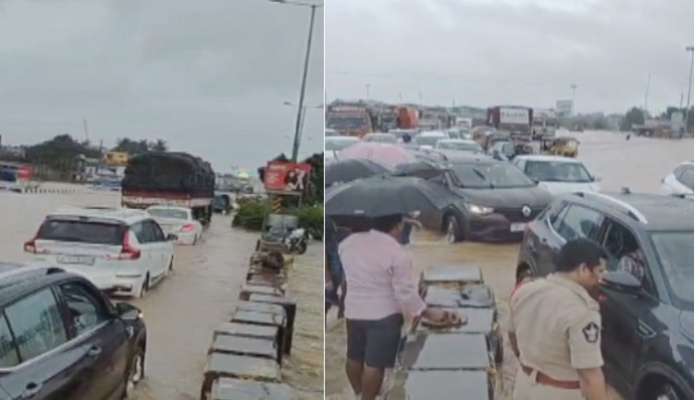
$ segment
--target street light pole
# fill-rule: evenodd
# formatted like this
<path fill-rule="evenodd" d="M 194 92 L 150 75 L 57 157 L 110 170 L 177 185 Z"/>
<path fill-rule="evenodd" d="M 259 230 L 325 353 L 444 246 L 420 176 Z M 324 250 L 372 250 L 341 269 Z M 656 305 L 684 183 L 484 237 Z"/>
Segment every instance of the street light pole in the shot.
<path fill-rule="evenodd" d="M 694 53 L 694 46 L 687 46 L 685 50 L 691 52 L 691 60 L 689 76 L 688 90 L 687 92 L 686 119 L 685 123 L 686 127 L 686 133 L 690 133 L 689 118 L 690 104 L 692 81 L 693 75 Z"/>
<path fill-rule="evenodd" d="M 317 5 L 310 5 L 311 11 L 310 21 L 306 52 L 299 100 L 295 132 L 292 154 L 292 161 L 296 162 L 298 158 L 300 140 L 304 105 L 305 90 L 308 72 L 308 68 L 312 39 L 313 27 Z"/>
<path fill-rule="evenodd" d="M 575 94 L 577 86 L 576 84 L 571 84 L 572 94 L 572 95 L 571 113 L 573 117 L 575 115 L 574 111 L 575 101 Z"/>

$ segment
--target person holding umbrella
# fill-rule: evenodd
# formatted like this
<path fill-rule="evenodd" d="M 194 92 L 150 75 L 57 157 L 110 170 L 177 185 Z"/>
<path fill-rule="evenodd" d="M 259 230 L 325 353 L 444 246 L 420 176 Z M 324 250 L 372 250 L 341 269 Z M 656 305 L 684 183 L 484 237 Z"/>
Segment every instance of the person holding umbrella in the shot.
<path fill-rule="evenodd" d="M 373 400 L 379 395 L 385 376 L 385 370 L 393 368 L 399 347 L 404 316 L 415 322 L 422 317 L 437 325 L 449 325 L 461 323 L 460 317 L 454 312 L 427 307 L 419 294 L 417 277 L 413 270 L 411 257 L 400 244 L 404 217 L 401 213 L 371 218 L 372 230 L 351 234 L 339 246 L 340 259 L 344 269 L 347 287 L 345 306 L 347 333 L 347 351 L 346 372 L 353 390 L 357 397 L 364 400 Z"/>

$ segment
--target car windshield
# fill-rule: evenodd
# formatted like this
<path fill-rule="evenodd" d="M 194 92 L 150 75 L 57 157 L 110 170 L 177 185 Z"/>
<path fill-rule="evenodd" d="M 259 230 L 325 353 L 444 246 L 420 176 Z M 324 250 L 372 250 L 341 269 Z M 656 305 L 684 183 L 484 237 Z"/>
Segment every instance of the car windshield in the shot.
<path fill-rule="evenodd" d="M 97 244 L 120 245 L 123 240 L 125 226 L 118 224 L 100 223 L 83 221 L 58 219 L 50 218 L 42 224 L 37 235 L 37 239 L 58 241 L 75 242 Z"/>
<path fill-rule="evenodd" d="M 483 164 L 471 163 L 457 164 L 453 165 L 453 170 L 458 180 L 461 187 L 468 188 L 506 188 L 529 187 L 535 186 L 535 183 L 519 170 L 508 163 L 491 163 Z"/>
<path fill-rule="evenodd" d="M 525 173 L 531 178 L 539 181 L 560 182 L 569 182 L 588 183 L 594 180 L 592 176 L 582 164 L 573 162 L 541 161 L 527 161 L 525 169 Z"/>
<path fill-rule="evenodd" d="M 694 248 L 693 243 L 694 234 L 691 230 L 686 232 L 656 232 L 651 234 L 652 241 L 664 274 L 669 286 L 673 303 L 678 307 L 684 309 L 693 309 L 694 300 L 693 283 L 693 252 Z"/>
<path fill-rule="evenodd" d="M 426 145 L 434 147 L 439 140 L 444 139 L 444 137 L 440 136 L 422 136 L 420 135 L 415 138 L 415 143 L 420 146 Z"/>
<path fill-rule="evenodd" d="M 481 146 L 475 142 L 457 141 L 440 141 L 437 145 L 437 149 L 452 150 L 464 151 L 475 152 L 481 152 Z"/>
<path fill-rule="evenodd" d="M 365 141 L 370 142 L 382 143 L 386 143 L 393 144 L 397 142 L 397 138 L 392 135 L 388 134 L 370 134 L 365 137 Z"/>
<path fill-rule="evenodd" d="M 186 220 L 188 219 L 188 214 L 185 210 L 171 209 L 147 209 L 148 214 L 154 217 L 159 218 L 181 219 Z"/>
<path fill-rule="evenodd" d="M 325 149 L 328 151 L 340 151 L 358 142 L 358 139 L 353 137 L 341 138 L 333 138 L 327 137 L 325 140 Z"/>

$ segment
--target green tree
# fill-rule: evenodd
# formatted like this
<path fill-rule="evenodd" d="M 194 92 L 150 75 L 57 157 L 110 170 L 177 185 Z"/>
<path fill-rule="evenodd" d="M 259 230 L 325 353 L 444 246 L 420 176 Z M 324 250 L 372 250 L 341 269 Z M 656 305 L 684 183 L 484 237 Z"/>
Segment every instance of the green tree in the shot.
<path fill-rule="evenodd" d="M 157 139 L 155 142 L 151 143 L 150 147 L 151 151 L 164 152 L 168 151 L 168 146 L 166 141 L 162 139 Z"/>
<path fill-rule="evenodd" d="M 643 125 L 645 120 L 645 114 L 642 108 L 634 107 L 628 110 L 623 119 L 621 127 L 622 131 L 628 131 L 632 129 L 633 125 Z"/>
<path fill-rule="evenodd" d="M 81 143 L 75 140 L 68 134 L 63 134 L 57 136 L 52 139 L 27 148 L 26 151 L 26 159 L 33 164 L 51 169 L 59 174 L 60 178 L 65 179 L 70 178 L 75 169 L 77 157 L 81 155 L 87 158 L 100 158 L 102 155 L 99 149 L 90 147 L 85 143 Z"/>

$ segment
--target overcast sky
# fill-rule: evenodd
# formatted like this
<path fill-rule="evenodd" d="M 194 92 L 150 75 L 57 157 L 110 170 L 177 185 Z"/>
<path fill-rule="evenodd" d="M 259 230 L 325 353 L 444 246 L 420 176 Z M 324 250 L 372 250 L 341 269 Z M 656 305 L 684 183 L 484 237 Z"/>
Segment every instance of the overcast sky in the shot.
<path fill-rule="evenodd" d="M 398 102 L 401 94 L 404 101 L 449 105 L 453 102 L 481 107 L 496 104 L 520 104 L 538 107 L 553 107 L 556 100 L 572 98 L 571 83 L 578 86 L 575 94 L 576 112 L 623 112 L 633 105 L 643 105 L 648 78 L 651 73 L 648 101 L 650 111 L 657 112 L 669 105 L 678 105 L 682 91 L 687 91 L 691 57 L 684 48 L 693 42 L 693 0 L 352 0 L 328 0 L 326 13 L 326 98 L 365 98 L 368 83 L 371 98 Z"/>
<path fill-rule="evenodd" d="M 224 172 L 234 165 L 256 168 L 281 152 L 291 153 L 296 108 L 283 105 L 286 100 L 297 104 L 309 23 L 310 8 L 278 4 L 263 0 L 160 0 L 138 1 L 110 0 L 0 0 L 0 131 L 6 144 L 32 144 L 65 132 L 83 140 L 83 118 L 87 119 L 90 141 L 112 147 L 119 137 L 166 139 L 172 150 L 187 151 L 209 160 L 217 170 Z M 311 108 L 323 102 L 323 23 L 321 10 L 315 24 L 307 96 L 308 109 L 301 146 L 301 156 L 321 151 L 323 136 L 322 110 Z"/>

